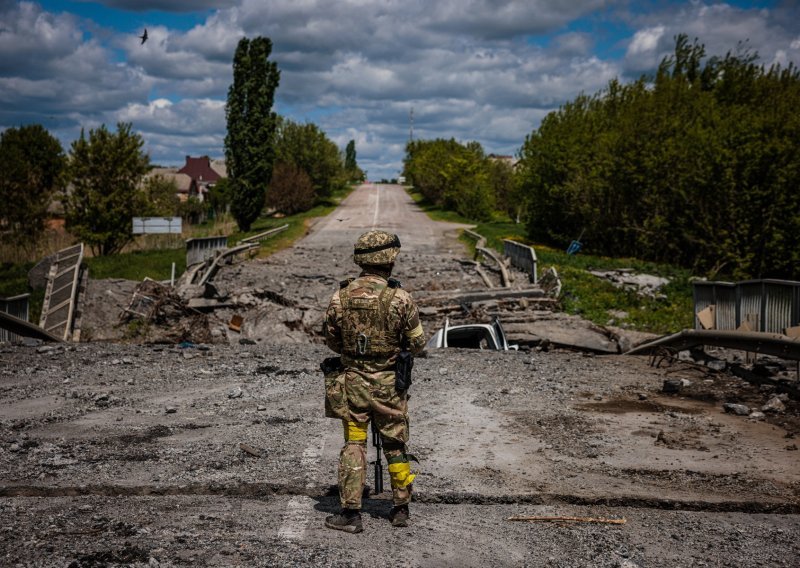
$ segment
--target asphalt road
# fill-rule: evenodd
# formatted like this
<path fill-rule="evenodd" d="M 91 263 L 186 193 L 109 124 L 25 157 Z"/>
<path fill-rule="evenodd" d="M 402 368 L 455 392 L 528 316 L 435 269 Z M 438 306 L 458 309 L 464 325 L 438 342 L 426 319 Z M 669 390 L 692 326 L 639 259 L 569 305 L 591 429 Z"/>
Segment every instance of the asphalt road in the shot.
<path fill-rule="evenodd" d="M 303 241 L 303 246 L 310 248 L 352 250 L 353 244 L 360 234 L 368 230 L 379 229 L 398 234 L 401 239 L 403 252 L 418 254 L 430 253 L 439 254 L 452 247 L 452 237 L 454 229 L 464 226 L 459 224 L 434 222 L 416 205 L 401 186 L 381 184 L 365 184 L 348 196 L 334 213 L 322 219 L 315 224 L 311 232 Z"/>
<path fill-rule="evenodd" d="M 303 333 L 264 335 L 256 345 L 166 346 L 93 343 L 74 346 L 0 347 L 0 564 L 58 566 L 147 565 L 175 566 L 392 565 L 425 566 L 794 566 L 800 550 L 800 471 L 794 423 L 776 416 L 760 422 L 722 413 L 720 399 L 661 394 L 664 378 L 679 378 L 745 399 L 754 394 L 745 382 L 685 365 L 653 369 L 645 358 L 617 356 L 596 357 L 564 351 L 534 352 L 436 351 L 417 361 L 410 407 L 411 451 L 421 458 L 410 528 L 393 530 L 388 521 L 389 493 L 365 499 L 365 533 L 352 536 L 323 528 L 324 516 L 336 511 L 336 463 L 342 440 L 341 425 L 322 416 L 323 382 L 316 366 L 329 352 L 319 343 L 285 343 Z M 339 279 L 353 274 L 351 245 L 359 233 L 377 226 L 398 232 L 404 245 L 397 272 L 413 291 L 477 285 L 452 266 L 463 251 L 454 239 L 453 225 L 432 223 L 398 187 L 364 185 L 294 247 L 267 259 L 231 268 L 229 284 L 273 287 L 305 309 L 281 307 L 315 321 Z M 507 520 L 514 515 L 625 520 L 625 524 L 557 521 L 526 523 Z"/>

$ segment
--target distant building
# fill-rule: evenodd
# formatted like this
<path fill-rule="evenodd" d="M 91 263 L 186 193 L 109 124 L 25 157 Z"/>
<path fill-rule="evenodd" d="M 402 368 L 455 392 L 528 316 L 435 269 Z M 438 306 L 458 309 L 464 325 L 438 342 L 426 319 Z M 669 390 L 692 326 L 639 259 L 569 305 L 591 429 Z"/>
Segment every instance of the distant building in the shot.
<path fill-rule="evenodd" d="M 209 191 L 220 179 L 227 178 L 227 172 L 224 160 L 211 160 L 207 155 L 196 158 L 186 155 L 186 164 L 179 169 L 175 167 L 156 167 L 151 169 L 145 177 L 147 178 L 159 176 L 174 182 L 177 188 L 177 194 L 181 202 L 186 202 L 190 198 L 195 198 L 202 202 L 204 202 Z"/>
<path fill-rule="evenodd" d="M 202 201 L 203 199 L 199 186 L 190 176 L 184 173 L 180 173 L 176 168 L 161 168 L 157 167 L 152 169 L 145 177 L 155 177 L 159 176 L 167 180 L 175 183 L 177 190 L 177 195 L 181 202 L 186 202 L 191 197 L 195 197 Z"/>
<path fill-rule="evenodd" d="M 206 195 L 219 179 L 227 177 L 227 173 L 224 161 L 218 160 L 213 161 L 207 156 L 203 156 L 195 158 L 186 155 L 186 162 L 184 166 L 178 170 L 178 174 L 184 174 L 188 176 L 194 181 L 197 186 L 200 201 L 204 201 Z"/>
<path fill-rule="evenodd" d="M 512 168 L 516 167 L 519 160 L 515 157 L 510 155 L 500 155 L 492 153 L 488 155 L 488 159 L 494 161 L 503 162 L 507 164 Z"/>

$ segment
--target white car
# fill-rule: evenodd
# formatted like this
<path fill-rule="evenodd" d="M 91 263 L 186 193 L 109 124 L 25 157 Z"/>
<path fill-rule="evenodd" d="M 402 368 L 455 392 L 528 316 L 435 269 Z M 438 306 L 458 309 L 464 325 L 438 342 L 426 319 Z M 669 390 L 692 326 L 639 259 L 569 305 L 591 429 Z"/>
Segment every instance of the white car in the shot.
<path fill-rule="evenodd" d="M 456 348 L 499 350 L 518 350 L 518 344 L 509 345 L 499 319 L 495 318 L 492 324 L 468 324 L 451 326 L 448 318 L 446 319 L 444 327 L 436 332 L 426 344 L 426 349 L 445 348 L 449 347 Z"/>

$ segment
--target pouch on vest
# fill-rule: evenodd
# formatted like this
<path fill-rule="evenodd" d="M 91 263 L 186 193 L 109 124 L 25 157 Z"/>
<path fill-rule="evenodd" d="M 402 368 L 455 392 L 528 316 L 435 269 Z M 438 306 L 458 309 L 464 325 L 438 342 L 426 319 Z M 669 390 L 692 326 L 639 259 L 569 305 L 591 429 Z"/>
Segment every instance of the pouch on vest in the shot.
<path fill-rule="evenodd" d="M 413 368 L 414 358 L 411 352 L 403 350 L 397 356 L 395 367 L 395 389 L 399 392 L 407 391 L 410 387 L 412 383 L 411 373 Z"/>
<path fill-rule="evenodd" d="M 345 381 L 346 373 L 339 357 L 329 357 L 324 360 L 320 367 L 324 374 L 325 386 L 325 416 L 331 418 L 345 419 L 346 420 L 350 418 L 345 388 Z"/>

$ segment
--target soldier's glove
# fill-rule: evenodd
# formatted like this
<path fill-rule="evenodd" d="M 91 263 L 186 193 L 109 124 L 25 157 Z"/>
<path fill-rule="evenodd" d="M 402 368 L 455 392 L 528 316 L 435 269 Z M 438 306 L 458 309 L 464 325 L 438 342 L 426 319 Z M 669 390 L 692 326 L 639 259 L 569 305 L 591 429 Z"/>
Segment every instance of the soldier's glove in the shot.
<path fill-rule="evenodd" d="M 334 373 L 341 372 L 344 368 L 340 357 L 329 357 L 324 359 L 320 365 L 323 374 L 328 375 Z"/>

